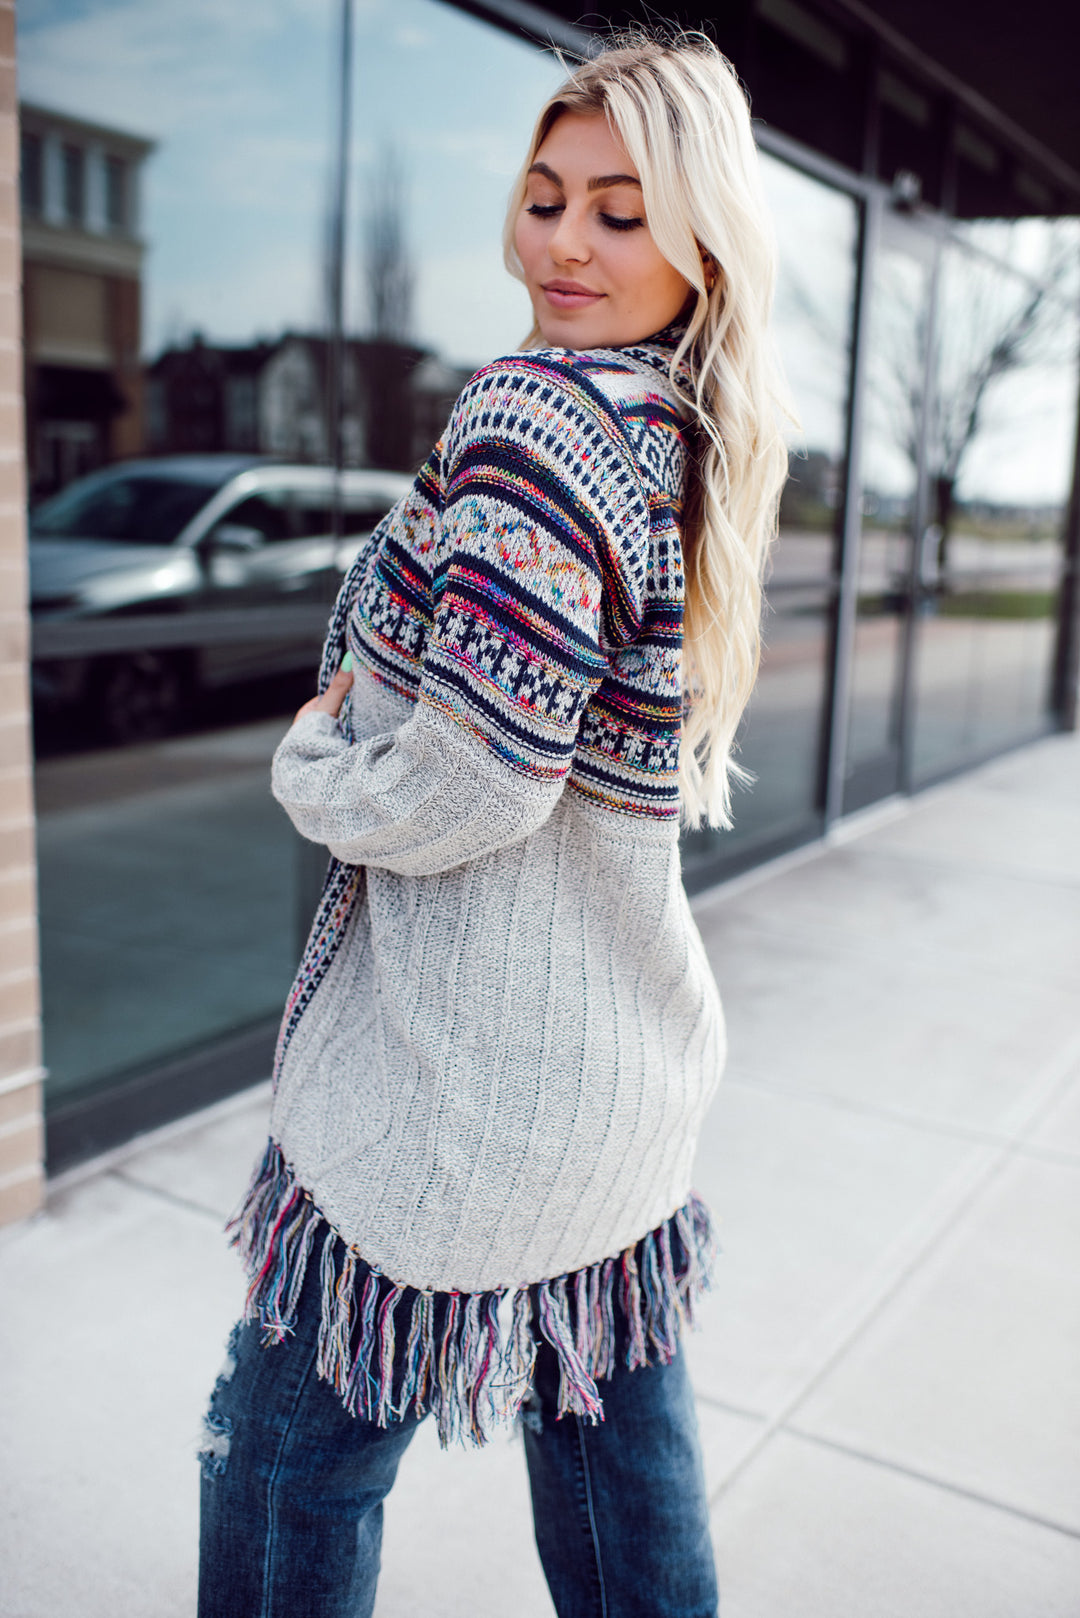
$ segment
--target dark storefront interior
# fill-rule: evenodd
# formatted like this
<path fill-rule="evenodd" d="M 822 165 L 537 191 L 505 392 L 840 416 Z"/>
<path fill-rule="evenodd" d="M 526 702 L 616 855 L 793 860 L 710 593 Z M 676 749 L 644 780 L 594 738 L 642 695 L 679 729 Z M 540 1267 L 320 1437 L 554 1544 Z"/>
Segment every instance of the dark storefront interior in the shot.
<path fill-rule="evenodd" d="M 266 1075 L 280 1007 L 320 879 L 318 851 L 302 848 L 267 791 L 267 761 L 290 713 L 308 693 L 323 621 L 348 560 L 436 438 L 465 378 L 525 335 L 525 296 L 500 266 L 501 209 L 536 106 L 561 75 L 536 38 L 580 44 L 577 8 L 401 0 L 262 8 L 257 29 L 228 14 L 199 36 L 180 5 L 160 6 L 118 55 L 110 0 L 24 18 L 20 39 L 29 468 L 33 489 L 34 681 L 49 1157 L 54 1169 Z M 683 870 L 691 892 L 818 836 L 844 818 L 1075 720 L 1078 525 L 1074 489 L 1080 295 L 1080 143 L 1069 124 L 1063 60 L 1040 61 L 1041 85 L 1006 69 L 1016 16 L 921 5 L 754 0 L 705 18 L 751 92 L 782 261 L 775 330 L 800 413 L 770 584 L 762 674 L 744 730 L 741 758 L 757 782 L 737 795 L 735 830 L 688 835 Z M 353 31 L 342 76 L 342 16 Z"/>

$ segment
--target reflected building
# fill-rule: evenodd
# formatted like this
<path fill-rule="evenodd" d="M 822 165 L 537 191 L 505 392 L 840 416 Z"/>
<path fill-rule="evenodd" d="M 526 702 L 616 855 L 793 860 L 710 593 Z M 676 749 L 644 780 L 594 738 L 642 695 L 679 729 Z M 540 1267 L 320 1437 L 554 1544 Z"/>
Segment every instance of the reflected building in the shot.
<path fill-rule="evenodd" d="M 327 339 L 321 335 L 287 333 L 278 339 L 240 347 L 210 345 L 197 335 L 185 346 L 167 349 L 146 368 L 147 448 L 151 454 L 252 452 L 309 464 L 331 460 L 332 357 Z M 390 340 L 348 338 L 342 345 L 338 427 L 342 466 L 415 471 L 440 433 L 456 397 L 475 368 L 452 366 L 416 345 Z"/>
<path fill-rule="evenodd" d="M 32 496 L 44 495 L 109 461 L 138 453 L 143 445 L 143 402 L 140 364 L 142 277 L 145 248 L 139 234 L 141 168 L 154 143 L 124 131 L 86 122 L 34 105 L 20 106 L 23 303 L 27 471 Z"/>
<path fill-rule="evenodd" d="M 293 7 L 266 0 L 258 56 L 235 59 L 222 18 L 157 7 L 141 85 L 105 73 L 63 77 L 63 6 L 26 16 L 21 37 L 23 222 L 26 290 L 26 462 L 37 491 L 68 484 L 96 466 L 153 452 L 159 478 L 230 479 L 228 496 L 168 537 L 176 554 L 148 556 L 133 509 L 112 510 L 110 532 L 70 536 L 81 574 L 53 543 L 53 618 L 35 625 L 35 673 L 99 652 L 114 684 L 145 697 L 152 655 L 174 665 L 193 651 L 166 582 L 178 569 L 206 646 L 252 649 L 252 669 L 322 620 L 340 579 L 341 543 L 370 524 L 442 433 L 452 402 L 473 368 L 520 345 L 531 323 L 525 297 L 501 267 L 502 208 L 538 106 L 562 78 L 549 46 L 589 51 L 578 4 L 372 0 L 355 9 L 351 144 L 335 149 L 325 106 L 344 0 Z M 1024 18 L 957 2 L 922 30 L 901 0 L 746 0 L 704 20 L 748 86 L 780 256 L 774 331 L 800 413 L 768 586 L 761 674 L 739 741 L 753 787 L 736 791 L 734 830 L 686 836 L 683 879 L 692 891 L 817 837 L 856 814 L 1058 728 L 1076 726 L 1080 629 L 1080 508 L 1075 477 L 1080 346 L 1080 135 L 1059 110 L 1073 105 L 1066 42 L 1025 32 L 1026 76 L 1017 77 L 1000 42 Z M 268 799 L 267 761 L 306 684 L 254 680 L 176 709 L 176 725 L 107 751 L 91 724 L 73 720 L 60 743 L 39 728 L 36 791 L 48 1154 L 57 1168 L 267 1074 L 277 1017 L 322 872 Z M 151 143 L 113 130 L 112 122 L 162 134 L 158 156 L 142 175 Z M 152 255 L 144 269 L 137 193 L 143 178 Z M 110 27 L 119 4 L 101 0 L 82 28 Z M 36 1099 L 41 1076 L 26 1056 L 15 1084 Z M 667 14 L 696 28 L 702 9 L 672 3 Z M 215 89 L 218 61 L 229 60 L 230 97 Z M 78 99 L 80 120 L 41 110 Z M 327 198 L 342 200 L 328 231 Z"/>

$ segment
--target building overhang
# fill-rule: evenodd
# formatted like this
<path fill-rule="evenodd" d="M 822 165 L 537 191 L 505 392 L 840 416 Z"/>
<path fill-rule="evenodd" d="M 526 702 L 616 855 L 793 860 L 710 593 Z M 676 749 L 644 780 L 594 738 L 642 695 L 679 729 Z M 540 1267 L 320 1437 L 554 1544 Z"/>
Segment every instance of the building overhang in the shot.
<path fill-rule="evenodd" d="M 750 92 L 755 118 L 853 170 L 890 180 L 882 155 L 881 125 L 888 124 L 887 163 L 919 174 L 922 152 L 932 147 L 958 158 L 973 169 L 967 184 L 957 187 L 954 175 L 927 175 L 925 195 L 951 212 L 1008 216 L 1080 212 L 1080 121 L 1077 117 L 1072 9 L 1057 0 L 949 0 L 734 0 L 697 4 L 668 0 L 663 15 L 687 27 L 705 26 L 735 63 Z M 459 8 L 527 37 L 573 48 L 587 40 L 599 14 L 575 0 L 553 0 L 541 6 L 526 0 L 448 0 Z M 655 23 L 657 13 L 642 5 L 604 8 L 604 29 Z M 905 148 L 905 117 L 911 138 Z"/>

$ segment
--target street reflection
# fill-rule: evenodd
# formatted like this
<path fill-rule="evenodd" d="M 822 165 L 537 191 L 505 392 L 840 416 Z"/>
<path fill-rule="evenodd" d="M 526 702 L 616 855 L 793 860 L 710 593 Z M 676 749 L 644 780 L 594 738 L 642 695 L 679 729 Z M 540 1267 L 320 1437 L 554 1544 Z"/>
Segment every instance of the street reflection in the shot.
<path fill-rule="evenodd" d="M 199 734 L 123 750 L 39 759 L 36 775 L 43 998 L 52 1106 L 61 1106 L 102 1081 L 114 1080 L 276 1015 L 295 962 L 294 896 L 290 879 L 295 834 L 266 789 L 269 759 L 286 726 L 281 719 L 233 722 Z"/>

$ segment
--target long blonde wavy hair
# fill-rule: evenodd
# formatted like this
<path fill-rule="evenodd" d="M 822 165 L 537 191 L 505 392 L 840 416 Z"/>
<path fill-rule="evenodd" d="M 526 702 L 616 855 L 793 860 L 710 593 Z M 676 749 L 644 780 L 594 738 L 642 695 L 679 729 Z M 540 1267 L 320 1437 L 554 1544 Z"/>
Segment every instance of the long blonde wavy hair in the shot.
<path fill-rule="evenodd" d="M 755 681 L 760 659 L 763 578 L 788 462 L 780 421 L 791 414 L 768 332 L 775 277 L 776 248 L 764 200 L 748 105 L 733 67 L 705 35 L 685 33 L 663 41 L 639 34 L 619 36 L 578 67 L 542 108 L 509 205 L 505 237 L 506 267 L 523 280 L 513 236 L 537 150 L 562 113 L 604 114 L 638 171 L 648 226 L 660 252 L 691 284 L 686 330 L 671 361 L 670 379 L 690 413 L 685 436 L 690 453 L 682 524 L 686 582 L 680 795 L 683 820 L 689 825 L 731 825 L 731 781 L 749 778 L 733 758 L 736 733 Z M 524 346 L 541 341 L 536 326 Z"/>

